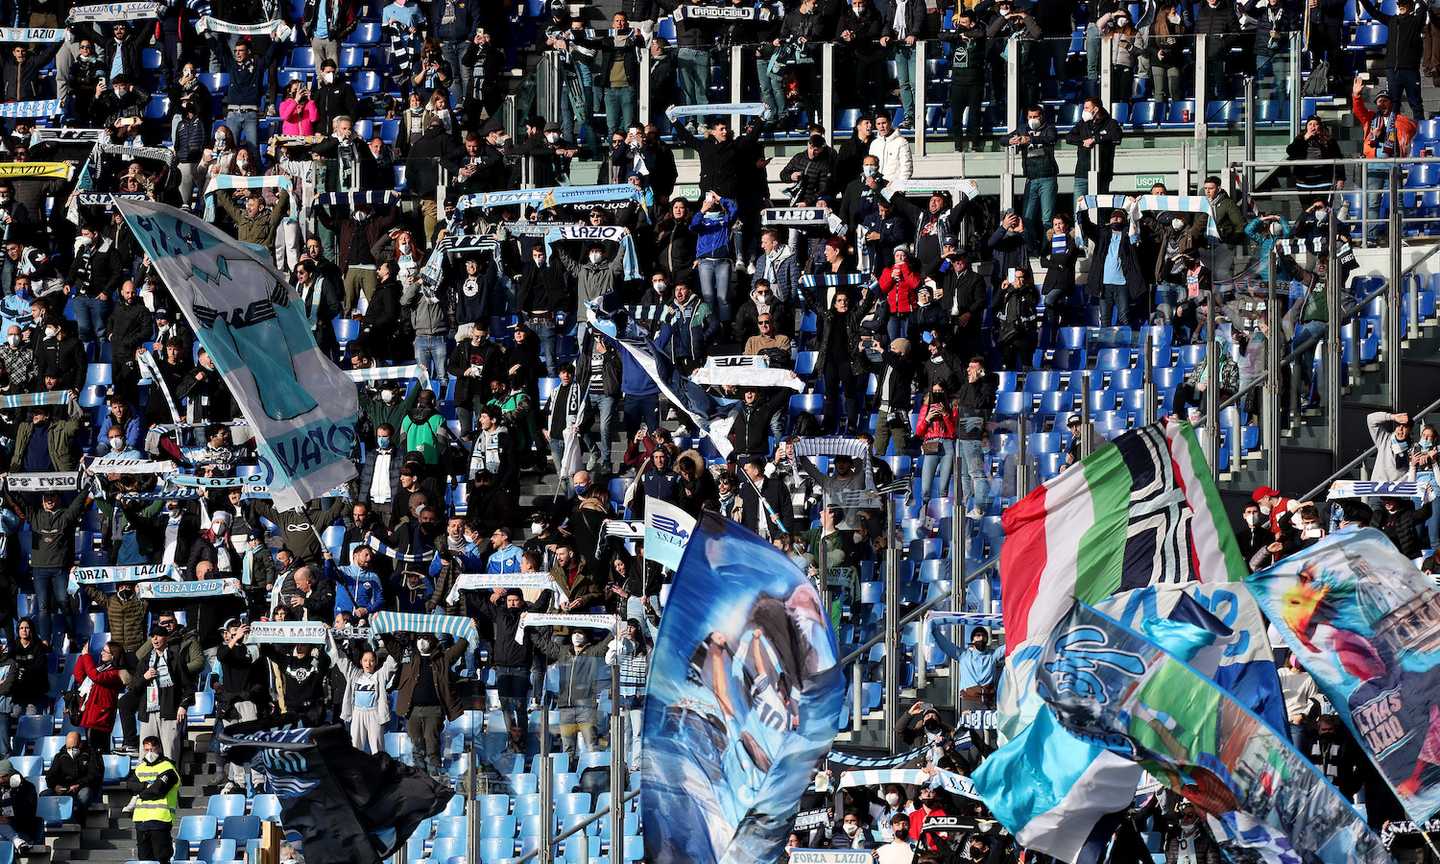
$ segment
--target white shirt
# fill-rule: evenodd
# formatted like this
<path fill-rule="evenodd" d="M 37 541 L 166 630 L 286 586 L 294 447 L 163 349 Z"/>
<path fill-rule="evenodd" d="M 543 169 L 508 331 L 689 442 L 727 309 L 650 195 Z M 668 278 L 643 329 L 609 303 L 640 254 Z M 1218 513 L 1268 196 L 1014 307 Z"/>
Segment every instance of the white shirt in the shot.
<path fill-rule="evenodd" d="M 910 864 L 914 859 L 914 852 L 907 843 L 893 841 L 878 848 L 876 854 L 879 864 Z"/>

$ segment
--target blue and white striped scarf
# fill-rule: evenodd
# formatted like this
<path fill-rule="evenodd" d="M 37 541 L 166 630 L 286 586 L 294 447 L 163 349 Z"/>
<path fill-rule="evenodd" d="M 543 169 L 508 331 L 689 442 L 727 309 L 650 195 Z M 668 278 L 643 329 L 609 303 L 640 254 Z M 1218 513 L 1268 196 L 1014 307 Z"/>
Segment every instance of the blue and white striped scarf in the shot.
<path fill-rule="evenodd" d="M 276 19 L 256 24 L 238 24 L 225 21 L 207 15 L 199 19 L 195 24 L 196 33 L 211 32 L 247 36 L 266 36 L 274 40 L 287 41 L 294 35 L 294 30 L 282 20 Z"/>
<path fill-rule="evenodd" d="M 799 283 L 801 287 L 812 288 L 818 285 L 826 287 L 840 287 L 864 285 L 868 284 L 873 278 L 868 274 L 862 273 L 845 273 L 841 274 L 804 274 L 800 276 Z"/>
<path fill-rule="evenodd" d="M 410 563 L 422 563 L 431 561 L 436 555 L 433 549 L 421 555 L 417 555 L 402 553 L 397 549 L 386 544 L 373 534 L 367 534 L 364 544 L 377 553 L 398 561 Z"/>
<path fill-rule="evenodd" d="M 68 588 L 70 594 L 74 595 L 81 586 L 101 585 L 122 582 L 140 582 L 161 579 L 177 579 L 177 571 L 173 565 L 160 564 L 155 565 L 106 566 L 102 567 L 73 567 L 69 575 Z"/>
<path fill-rule="evenodd" d="M 60 101 L 56 99 L 48 99 L 46 100 L 36 100 L 0 103 L 0 118 L 37 118 L 56 117 L 60 112 Z"/>
<path fill-rule="evenodd" d="M 221 578 L 192 581 L 156 582 L 143 582 L 137 585 L 137 596 L 144 599 L 196 598 L 226 596 L 237 596 L 243 593 L 239 578 Z"/>
<path fill-rule="evenodd" d="M 466 639 L 472 649 L 478 642 L 478 634 L 473 620 L 467 617 L 438 614 L 406 613 L 390 611 L 381 611 L 369 616 L 371 632 L 376 635 L 399 632 L 440 635 L 447 634 L 453 637 Z"/>
<path fill-rule="evenodd" d="M 402 379 L 413 379 L 419 381 L 422 386 L 428 386 L 429 376 L 425 366 L 418 364 L 412 364 L 401 366 L 375 367 L 345 370 L 346 375 L 352 380 L 358 383 Z"/>
<path fill-rule="evenodd" d="M 637 280 L 642 278 L 633 237 L 626 228 L 619 226 L 606 226 L 566 225 L 553 228 L 545 237 L 546 253 L 548 258 L 552 243 L 562 241 L 602 241 L 619 243 L 625 280 Z"/>
<path fill-rule="evenodd" d="M 625 182 L 618 184 L 579 186 L 564 186 L 511 190 L 469 194 L 458 199 L 455 205 L 457 213 L 476 208 L 517 207 L 532 207 L 543 210 L 559 206 L 572 206 L 595 203 L 630 201 L 636 203 L 643 203 L 644 191 Z"/>
<path fill-rule="evenodd" d="M 269 188 L 288 190 L 293 196 L 293 183 L 289 177 L 282 175 L 268 175 L 248 176 L 220 174 L 212 178 L 205 191 L 205 221 L 214 223 L 215 217 L 214 195 L 219 191 L 264 189 Z"/>
<path fill-rule="evenodd" d="M 1142 212 L 1161 212 L 1203 214 L 1207 216 L 1207 236 L 1217 240 L 1219 236 L 1211 203 L 1205 196 L 1173 195 L 1144 195 L 1135 200 L 1138 210 Z M 1075 214 L 1077 221 L 1087 211 L 1097 209 L 1111 209 L 1128 210 L 1130 206 L 1125 195 L 1089 195 L 1077 200 Z"/>
<path fill-rule="evenodd" d="M 31 393 L 0 396 L 0 407 L 8 409 L 43 406 L 63 406 L 69 404 L 71 397 L 69 391 L 47 391 Z"/>

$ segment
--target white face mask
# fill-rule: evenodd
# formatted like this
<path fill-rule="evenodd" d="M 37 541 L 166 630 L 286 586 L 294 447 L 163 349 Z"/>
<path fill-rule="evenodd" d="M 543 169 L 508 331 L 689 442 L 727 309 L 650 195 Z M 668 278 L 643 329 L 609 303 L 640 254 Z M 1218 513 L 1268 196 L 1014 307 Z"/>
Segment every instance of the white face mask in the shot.
<path fill-rule="evenodd" d="M 383 403 L 388 404 L 394 401 L 395 395 L 394 391 L 389 389 L 380 391 L 380 398 Z"/>
<path fill-rule="evenodd" d="M 1272 509 L 1270 505 L 1264 504 L 1260 504 L 1259 509 L 1262 514 L 1267 516 L 1271 514 Z"/>
<path fill-rule="evenodd" d="M 901 802 L 901 796 L 897 793 L 892 792 L 885 795 L 885 800 L 890 807 L 895 808 L 900 806 Z"/>
<path fill-rule="evenodd" d="M 1088 109 L 1082 110 L 1082 119 L 1087 122 L 1094 120 L 1094 112 Z"/>
<path fill-rule="evenodd" d="M 657 292 L 662 292 L 667 288 L 667 283 L 663 281 L 656 281 L 652 283 L 652 289 Z"/>
<path fill-rule="evenodd" d="M 1042 123 L 1041 119 L 1031 118 L 1028 121 L 1028 127 L 1033 131 L 1038 131 L 1041 127 Z"/>
<path fill-rule="evenodd" d="M 1177 231 L 1183 229 L 1184 225 L 1183 220 L 1178 218 L 1173 218 L 1171 224 L 1173 229 Z"/>
<path fill-rule="evenodd" d="M 351 214 L 354 221 L 363 223 L 369 218 L 369 214 L 362 211 L 356 211 Z"/>
<path fill-rule="evenodd" d="M 1258 526 L 1264 521 L 1262 516 L 1259 512 L 1247 514 L 1246 522 L 1252 526 Z"/>
<path fill-rule="evenodd" d="M 531 536 L 537 536 L 543 533 L 545 529 L 545 524 L 537 522 L 532 522 L 530 525 Z"/>
<path fill-rule="evenodd" d="M 12 347 L 18 347 L 21 342 L 21 337 L 17 334 L 12 334 L 7 336 L 7 343 Z"/>
<path fill-rule="evenodd" d="M 1178 25 L 1181 21 L 1181 16 L 1178 14 L 1173 14 L 1173 13 L 1167 16 L 1169 23 L 1173 25 Z"/>
<path fill-rule="evenodd" d="M 327 84 L 333 83 L 335 76 L 333 72 L 323 72 L 322 75 L 322 80 Z"/>
<path fill-rule="evenodd" d="M 148 764 L 153 764 L 159 761 L 160 757 L 160 753 L 153 751 L 146 751 L 143 756 L 144 761 Z"/>
<path fill-rule="evenodd" d="M 589 261 L 593 264 L 599 264 L 604 256 L 599 252 L 591 252 L 589 255 Z"/>
<path fill-rule="evenodd" d="M 578 651 L 582 649 L 586 643 L 586 637 L 582 634 L 572 634 L 571 639 L 571 643 L 574 649 Z"/>
<path fill-rule="evenodd" d="M 124 449 L 124 445 L 125 443 L 123 437 L 116 436 L 109 439 L 111 449 L 118 452 Z"/>
<path fill-rule="evenodd" d="M 547 142 L 552 144 L 557 142 L 559 137 L 557 133 L 546 133 L 545 138 Z"/>
<path fill-rule="evenodd" d="M 416 647 L 420 654 L 424 655 L 429 653 L 431 649 L 431 645 L 430 640 L 424 638 L 417 640 Z"/>
<path fill-rule="evenodd" d="M 858 833 L 859 829 L 859 825 L 854 823 L 845 822 L 842 827 L 845 834 L 852 837 Z"/>
<path fill-rule="evenodd" d="M 870 165 L 863 165 L 862 170 L 865 177 L 874 177 L 878 175 L 878 166 Z"/>
<path fill-rule="evenodd" d="M 54 339 L 58 332 L 58 328 L 54 326 L 47 326 L 45 329 L 45 334 L 46 338 Z"/>

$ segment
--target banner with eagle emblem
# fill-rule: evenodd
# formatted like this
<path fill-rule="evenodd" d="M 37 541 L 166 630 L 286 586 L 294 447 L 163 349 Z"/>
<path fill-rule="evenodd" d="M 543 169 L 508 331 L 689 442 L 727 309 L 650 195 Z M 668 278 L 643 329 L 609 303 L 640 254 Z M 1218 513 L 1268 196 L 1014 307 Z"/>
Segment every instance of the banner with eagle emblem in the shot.
<path fill-rule="evenodd" d="M 350 458 L 354 446 L 358 401 L 355 385 L 318 347 L 301 303 L 290 291 L 287 280 L 267 260 L 190 213 L 156 202 L 123 200 L 115 203 L 214 363 L 256 436 L 264 485 L 280 509 L 292 510 L 355 477 L 356 469 Z"/>

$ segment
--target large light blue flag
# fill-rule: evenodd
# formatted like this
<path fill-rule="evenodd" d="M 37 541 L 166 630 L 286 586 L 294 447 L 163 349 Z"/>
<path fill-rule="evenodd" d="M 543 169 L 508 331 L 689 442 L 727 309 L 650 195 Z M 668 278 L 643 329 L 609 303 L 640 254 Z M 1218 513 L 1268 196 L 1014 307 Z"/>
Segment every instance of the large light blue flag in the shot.
<path fill-rule="evenodd" d="M 815 586 L 783 553 L 751 531 L 711 512 L 702 515 L 687 545 L 670 592 L 651 663 L 645 706 L 642 758 L 642 804 L 645 859 L 653 864 L 769 864 L 779 859 L 800 801 L 836 734 L 845 691 L 836 642 Z"/>
<path fill-rule="evenodd" d="M 264 486 L 281 509 L 295 509 L 354 477 L 357 471 L 350 457 L 354 447 L 358 400 L 355 386 L 318 347 L 301 303 L 272 264 L 199 218 L 175 208 L 149 201 L 117 200 L 116 205 L 218 369 L 256 437 Z"/>

